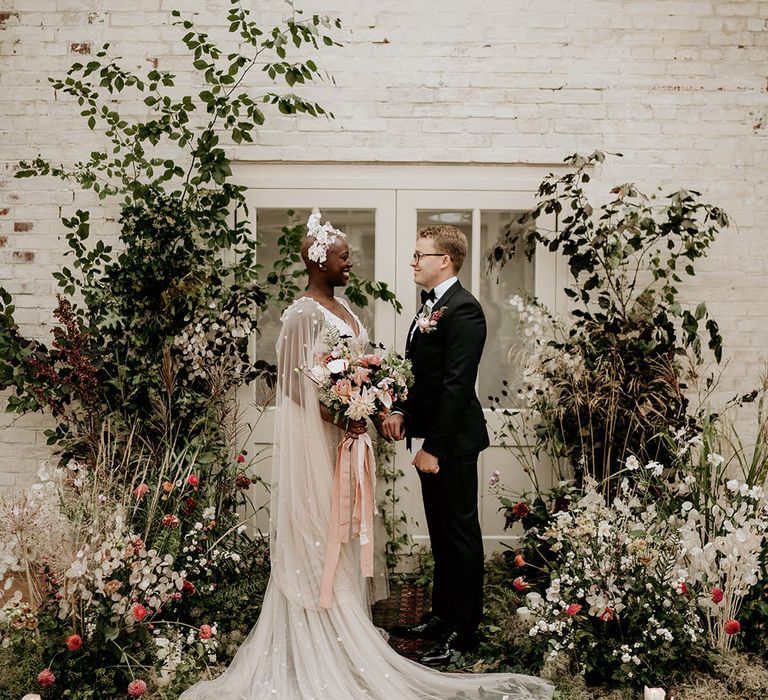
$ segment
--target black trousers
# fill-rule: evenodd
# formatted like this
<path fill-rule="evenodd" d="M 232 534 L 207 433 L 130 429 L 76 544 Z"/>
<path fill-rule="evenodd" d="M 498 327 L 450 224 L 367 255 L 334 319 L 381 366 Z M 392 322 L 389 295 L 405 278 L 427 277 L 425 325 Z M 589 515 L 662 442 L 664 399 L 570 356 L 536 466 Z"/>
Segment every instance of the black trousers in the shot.
<path fill-rule="evenodd" d="M 427 523 L 435 565 L 432 598 L 432 612 L 450 625 L 452 629 L 463 635 L 473 635 L 482 618 L 484 563 L 483 545 L 478 512 L 478 455 L 440 460 L 440 468 L 437 474 L 419 473 Z"/>

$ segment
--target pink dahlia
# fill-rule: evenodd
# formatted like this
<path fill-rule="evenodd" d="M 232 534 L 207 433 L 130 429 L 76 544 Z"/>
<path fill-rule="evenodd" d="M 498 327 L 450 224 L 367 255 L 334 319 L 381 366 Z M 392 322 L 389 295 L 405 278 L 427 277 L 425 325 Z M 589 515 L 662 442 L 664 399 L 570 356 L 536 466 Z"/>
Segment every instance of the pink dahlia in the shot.
<path fill-rule="evenodd" d="M 127 692 L 130 697 L 140 697 L 146 693 L 147 689 L 147 685 L 145 681 L 140 679 L 135 679 L 128 685 Z"/>
<path fill-rule="evenodd" d="M 38 683 L 41 687 L 46 688 L 53 686 L 56 680 L 54 673 L 49 669 L 45 669 L 38 674 L 37 679 Z"/>
<path fill-rule="evenodd" d="M 66 647 L 68 650 L 73 652 L 79 650 L 82 646 L 83 642 L 81 637 L 77 634 L 71 634 L 66 640 Z"/>
<path fill-rule="evenodd" d="M 138 603 L 133 606 L 132 610 L 132 614 L 134 618 L 137 622 L 142 622 L 146 617 L 148 613 L 146 607 Z"/>

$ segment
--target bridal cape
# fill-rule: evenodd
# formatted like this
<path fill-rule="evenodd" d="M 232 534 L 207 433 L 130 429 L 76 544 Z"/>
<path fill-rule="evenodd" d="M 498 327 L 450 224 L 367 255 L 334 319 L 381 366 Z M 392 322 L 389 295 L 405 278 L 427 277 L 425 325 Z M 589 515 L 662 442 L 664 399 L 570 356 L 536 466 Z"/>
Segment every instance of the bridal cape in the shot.
<path fill-rule="evenodd" d="M 344 433 L 321 419 L 315 385 L 295 368 L 313 366 L 314 355 L 322 346 L 324 329 L 330 326 L 364 346 L 368 336 L 358 320 L 359 332 L 306 296 L 293 303 L 283 315 L 283 325 L 277 342 L 278 371 L 270 528 L 271 575 L 260 616 L 227 670 L 217 679 L 196 684 L 181 695 L 181 700 L 357 700 L 364 697 L 382 700 L 445 700 L 456 698 L 550 699 L 553 687 L 541 679 L 518 674 L 459 674 L 438 672 L 406 659 L 393 650 L 370 620 L 366 583 L 360 572 L 359 541 L 353 538 L 343 546 L 335 572 L 332 607 L 321 608 L 319 602 L 332 497 L 336 448 Z"/>

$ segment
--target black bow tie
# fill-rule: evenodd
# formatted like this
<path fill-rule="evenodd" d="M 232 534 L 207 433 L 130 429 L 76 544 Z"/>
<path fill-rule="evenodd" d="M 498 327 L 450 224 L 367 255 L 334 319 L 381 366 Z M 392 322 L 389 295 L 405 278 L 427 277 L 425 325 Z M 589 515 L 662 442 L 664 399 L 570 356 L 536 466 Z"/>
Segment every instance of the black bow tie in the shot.
<path fill-rule="evenodd" d="M 436 297 L 434 289 L 428 292 L 423 290 L 421 292 L 421 301 L 422 305 L 426 303 L 429 300 L 433 302 L 435 301 Z"/>

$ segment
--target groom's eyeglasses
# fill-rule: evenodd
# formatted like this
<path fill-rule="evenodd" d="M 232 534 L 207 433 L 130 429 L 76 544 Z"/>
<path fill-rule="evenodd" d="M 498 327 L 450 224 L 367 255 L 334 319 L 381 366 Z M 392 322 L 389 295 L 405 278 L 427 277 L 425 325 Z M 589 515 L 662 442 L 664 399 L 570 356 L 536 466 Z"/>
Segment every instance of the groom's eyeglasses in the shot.
<path fill-rule="evenodd" d="M 431 256 L 437 256 L 441 257 L 448 254 L 442 253 L 428 253 L 414 252 L 412 256 L 413 261 L 417 264 L 421 263 L 420 262 L 421 258 Z"/>

